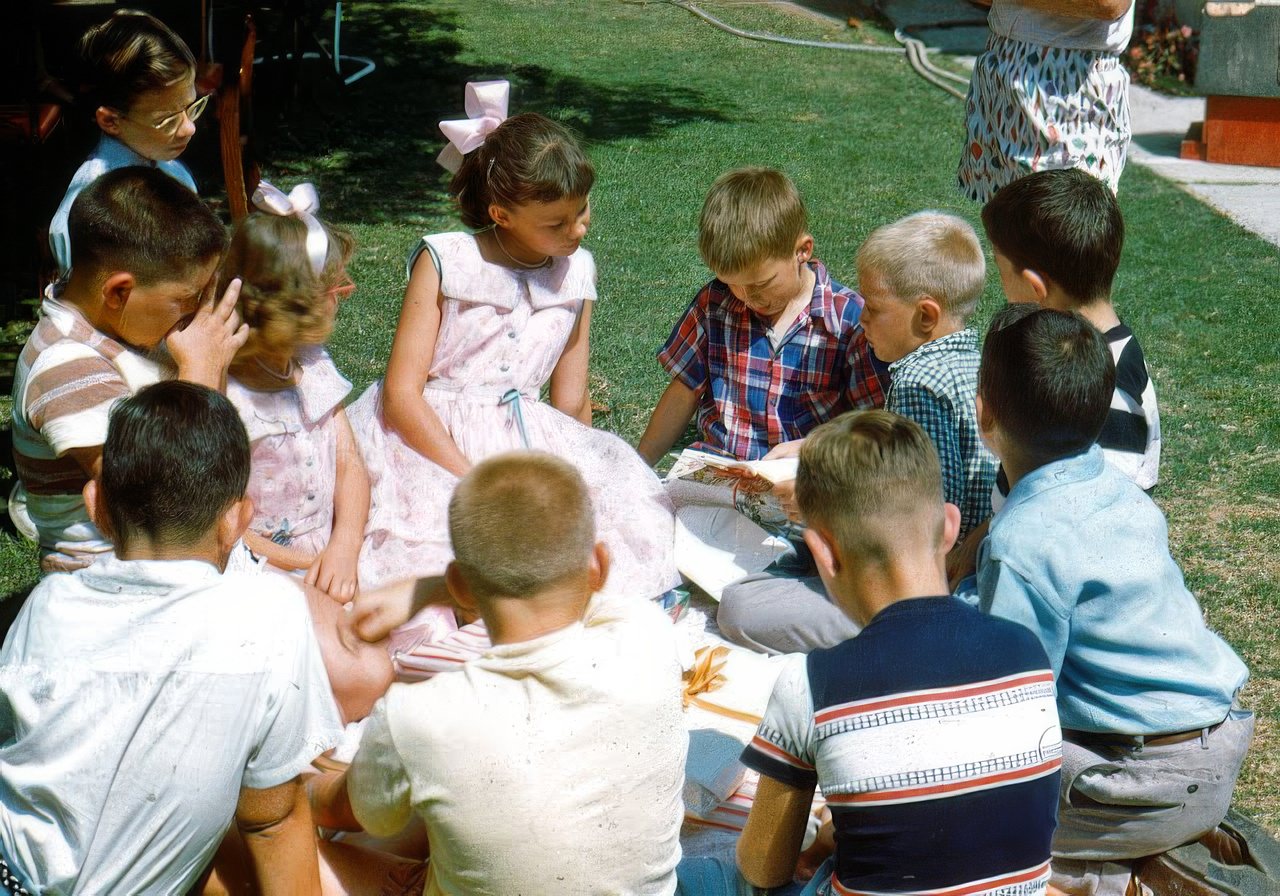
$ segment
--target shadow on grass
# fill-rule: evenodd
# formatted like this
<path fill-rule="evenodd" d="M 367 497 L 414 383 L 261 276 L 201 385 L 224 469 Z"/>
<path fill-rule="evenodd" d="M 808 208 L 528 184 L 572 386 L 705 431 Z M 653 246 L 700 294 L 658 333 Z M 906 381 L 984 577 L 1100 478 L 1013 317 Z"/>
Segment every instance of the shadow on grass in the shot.
<path fill-rule="evenodd" d="M 343 88 L 319 60 L 306 62 L 297 95 L 288 81 L 292 66 L 271 61 L 255 69 L 255 130 L 259 153 L 270 173 L 288 184 L 303 177 L 316 180 L 331 220 L 345 224 L 409 223 L 450 211 L 444 191 L 448 175 L 434 162 L 443 142 L 436 125 L 442 118 L 461 117 L 465 81 L 504 78 L 512 82 L 511 111 L 537 111 L 562 121 L 594 142 L 653 137 L 680 123 L 693 120 L 726 120 L 717 103 L 696 90 L 656 81 L 604 84 L 533 65 L 487 67 L 482 63 L 459 60 L 461 45 L 452 34 L 458 29 L 454 15 L 390 4 L 362 4 L 343 25 L 343 50 L 375 59 L 378 70 L 351 86 Z M 260 27 L 269 34 L 272 24 L 267 20 Z"/>

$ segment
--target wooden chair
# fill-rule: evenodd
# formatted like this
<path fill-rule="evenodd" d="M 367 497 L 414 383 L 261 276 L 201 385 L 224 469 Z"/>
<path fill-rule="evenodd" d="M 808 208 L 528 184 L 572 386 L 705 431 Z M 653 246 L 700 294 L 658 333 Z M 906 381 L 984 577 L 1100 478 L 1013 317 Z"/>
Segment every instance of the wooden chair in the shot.
<path fill-rule="evenodd" d="M 202 0 L 201 9 L 203 22 L 198 79 L 200 89 L 216 94 L 216 114 L 219 124 L 219 143 L 229 211 L 233 220 L 240 220 L 248 214 L 250 197 L 261 177 L 252 141 L 252 93 L 254 60 L 257 42 L 256 25 L 251 11 L 244 13 L 238 56 L 228 65 L 210 58 L 210 0 Z"/>

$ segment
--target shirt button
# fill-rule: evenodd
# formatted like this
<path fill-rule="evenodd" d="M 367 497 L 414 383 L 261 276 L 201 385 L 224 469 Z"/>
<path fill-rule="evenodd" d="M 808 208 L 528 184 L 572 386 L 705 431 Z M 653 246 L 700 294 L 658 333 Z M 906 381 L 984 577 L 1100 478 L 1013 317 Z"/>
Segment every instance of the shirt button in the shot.
<path fill-rule="evenodd" d="M 315 500 L 315 496 L 316 497 L 314 493 L 311 493 L 307 495 L 307 500 L 311 501 Z"/>
<path fill-rule="evenodd" d="M 510 368 L 509 364 L 504 364 L 499 367 L 501 372 L 508 372 Z"/>
<path fill-rule="evenodd" d="M 509 330 L 507 334 L 509 338 L 515 339 L 517 336 L 516 330 Z"/>

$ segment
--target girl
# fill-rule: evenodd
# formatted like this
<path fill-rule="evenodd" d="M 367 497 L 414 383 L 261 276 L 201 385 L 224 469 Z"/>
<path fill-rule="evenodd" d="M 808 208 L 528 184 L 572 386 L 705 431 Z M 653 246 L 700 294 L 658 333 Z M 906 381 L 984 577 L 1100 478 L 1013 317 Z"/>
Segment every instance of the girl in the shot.
<path fill-rule="evenodd" d="M 305 580 L 345 604 L 357 590 L 357 563 L 368 515 L 370 486 L 342 402 L 352 387 L 337 370 L 323 346 L 332 330 L 338 303 L 355 289 L 345 270 L 354 246 L 350 235 L 320 223 L 312 213 L 318 206 L 313 188 L 305 183 L 286 196 L 264 181 L 252 197 L 259 210 L 236 225 L 223 268 L 223 278 L 240 277 L 239 311 L 251 334 L 231 366 L 227 394 L 242 416 L 253 449 L 249 494 L 256 510 L 244 542 L 253 552 L 281 570 L 305 572 Z"/>
<path fill-rule="evenodd" d="M 441 574 L 452 557 L 447 530 L 447 502 L 458 479 L 474 463 L 497 452 L 526 448 L 552 451 L 579 466 L 591 489 L 599 536 L 609 549 L 613 566 L 605 589 L 656 598 L 678 582 L 672 555 L 675 521 L 659 481 L 630 446 L 611 434 L 593 429 L 588 387 L 589 327 L 596 292 L 594 262 L 580 244 L 588 229 L 594 168 L 563 126 L 534 113 L 505 119 L 507 82 L 467 84 L 469 121 L 441 123 L 453 142 L 439 160 L 460 162 L 449 188 L 464 223 L 475 231 L 425 236 L 410 254 L 408 286 L 384 384 L 373 386 L 349 409 L 374 486 L 369 540 L 361 557 L 361 575 L 370 587 L 408 577 Z M 456 626 L 452 613 L 439 612 L 440 635 Z"/>

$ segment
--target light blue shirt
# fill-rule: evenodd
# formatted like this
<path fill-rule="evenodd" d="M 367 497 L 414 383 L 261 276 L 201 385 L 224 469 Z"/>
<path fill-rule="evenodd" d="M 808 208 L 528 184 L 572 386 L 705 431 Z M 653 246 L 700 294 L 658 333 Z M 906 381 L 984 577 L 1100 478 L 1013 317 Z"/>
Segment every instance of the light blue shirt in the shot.
<path fill-rule="evenodd" d="M 979 554 L 977 584 L 980 609 L 1027 626 L 1039 635 L 1057 679 L 1059 713 L 1063 729 L 1128 734 L 1175 733 L 1222 722 L 1249 671 L 1227 643 L 1206 627 L 1200 609 L 1169 552 L 1166 519 L 1149 497 L 1125 476 L 1106 464 L 1096 445 L 1084 453 L 1055 461 L 1033 471 L 1015 484 L 1003 509 L 995 516 Z"/>
<path fill-rule="evenodd" d="M 64 276 L 71 268 L 71 256 L 68 229 L 68 217 L 72 204 L 82 190 L 108 171 L 131 166 L 148 166 L 157 167 L 196 193 L 196 185 L 187 167 L 177 160 L 156 162 L 142 156 L 114 137 L 104 134 L 93 151 L 75 173 L 50 224 L 49 231 L 50 248 L 57 264 L 59 276 Z"/>

